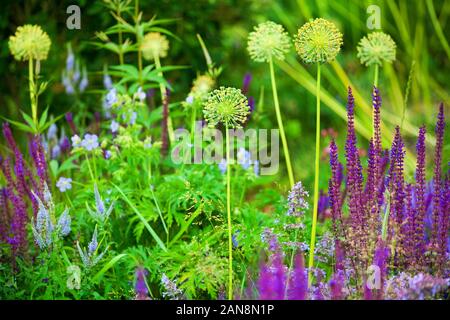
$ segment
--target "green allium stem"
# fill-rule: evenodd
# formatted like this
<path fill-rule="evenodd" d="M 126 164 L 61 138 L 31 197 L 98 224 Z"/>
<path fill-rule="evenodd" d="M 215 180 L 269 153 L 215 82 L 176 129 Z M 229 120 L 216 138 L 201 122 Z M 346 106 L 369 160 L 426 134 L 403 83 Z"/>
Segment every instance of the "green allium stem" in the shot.
<path fill-rule="evenodd" d="M 269 62 L 270 70 L 273 95 L 275 108 L 278 125 L 280 132 L 284 153 L 288 174 L 291 189 L 294 186 L 295 182 L 292 168 L 290 158 L 288 146 L 283 124 L 280 110 L 278 97 L 276 84 L 274 71 L 273 62 L 271 58 Z"/>
<path fill-rule="evenodd" d="M 379 71 L 379 65 L 377 64 L 375 64 L 374 75 L 374 86 L 378 88 Z"/>
<path fill-rule="evenodd" d="M 38 130 L 37 108 L 36 89 L 36 87 L 34 81 L 34 72 L 33 59 L 29 58 L 29 84 L 30 98 L 32 114 L 33 123 L 34 123 L 36 130 Z"/>
<path fill-rule="evenodd" d="M 228 281 L 229 279 L 228 288 L 228 299 L 231 300 L 233 299 L 233 279 L 232 256 L 232 235 L 231 212 L 231 187 L 230 160 L 230 156 L 229 135 L 228 124 L 226 124 L 226 166 L 227 178 L 226 176 L 227 182 L 227 210 L 228 232 L 228 238 L 229 260 L 229 274 Z"/>
<path fill-rule="evenodd" d="M 316 135 L 315 158 L 315 169 L 313 209 L 313 217 L 311 234 L 310 251 L 309 255 L 308 272 L 308 285 L 310 286 L 312 282 L 312 269 L 314 261 L 314 253 L 316 237 L 316 229 L 318 212 L 319 180 L 319 166 L 320 144 L 320 87 L 321 69 L 321 65 L 317 63 L 317 73 L 316 96 Z"/>
<path fill-rule="evenodd" d="M 194 104 L 192 108 L 191 129 L 191 139 L 193 142 L 195 134 L 196 118 L 197 110 L 197 106 Z"/>
<path fill-rule="evenodd" d="M 169 112 L 168 119 L 168 127 L 169 139 L 171 143 L 175 140 L 173 126 L 171 117 Z M 166 99 L 166 87 L 164 83 L 160 81 L 159 85 L 161 94 L 162 103 L 164 103 L 164 99 Z M 161 63 L 158 55 L 154 55 L 154 57 L 155 65 L 157 69 L 161 69 Z M 158 76 L 163 77 L 163 73 L 161 71 Z"/>

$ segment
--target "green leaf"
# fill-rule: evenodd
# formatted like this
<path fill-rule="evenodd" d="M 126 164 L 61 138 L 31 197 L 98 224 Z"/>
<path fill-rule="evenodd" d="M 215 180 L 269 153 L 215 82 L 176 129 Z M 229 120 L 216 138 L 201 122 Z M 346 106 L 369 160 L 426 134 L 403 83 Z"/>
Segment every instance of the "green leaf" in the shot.
<path fill-rule="evenodd" d="M 16 127 L 23 131 L 32 133 L 36 133 L 37 132 L 28 126 L 20 122 L 11 120 L 2 116 L 0 116 L 3 119 L 14 125 Z"/>
<path fill-rule="evenodd" d="M 36 128 L 36 127 L 33 120 L 29 115 L 24 112 L 22 112 L 22 115 L 26 123 L 35 131 L 37 131 Z"/>
<path fill-rule="evenodd" d="M 114 257 L 106 264 L 103 267 L 93 278 L 92 281 L 94 282 L 98 282 L 109 269 L 113 267 L 116 263 L 127 255 L 127 254 L 122 253 L 124 254 L 120 254 Z"/>
<path fill-rule="evenodd" d="M 49 164 L 51 170 L 54 177 L 56 178 L 58 173 L 58 169 L 59 165 L 57 161 L 55 160 L 51 160 Z"/>
<path fill-rule="evenodd" d="M 40 118 L 38 126 L 39 126 L 39 128 L 43 127 L 47 120 L 48 114 L 48 108 L 49 110 L 48 106 L 44 111 Z"/>
<path fill-rule="evenodd" d="M 65 114 L 62 114 L 57 117 L 51 120 L 46 123 L 41 127 L 39 127 L 39 129 L 41 132 L 45 130 L 51 125 L 61 119 L 64 115 Z"/>
<path fill-rule="evenodd" d="M 119 187 L 113 183 L 112 182 L 113 185 L 119 192 L 127 203 L 140 219 L 145 226 L 146 228 L 157 243 L 161 248 L 163 251 L 167 252 L 167 248 L 159 237 L 154 230 L 148 223 L 146 220 L 133 204 L 131 202 L 129 199 Z"/>

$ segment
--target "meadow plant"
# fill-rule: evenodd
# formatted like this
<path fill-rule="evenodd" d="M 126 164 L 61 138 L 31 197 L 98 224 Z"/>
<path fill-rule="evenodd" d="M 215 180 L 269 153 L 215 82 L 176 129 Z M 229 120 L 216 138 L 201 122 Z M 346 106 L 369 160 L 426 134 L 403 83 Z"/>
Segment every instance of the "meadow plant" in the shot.
<path fill-rule="evenodd" d="M 314 199 L 313 217 L 310 246 L 311 250 L 308 262 L 308 267 L 310 271 L 313 267 L 314 255 L 314 250 L 316 238 L 316 228 L 318 213 L 319 191 L 319 168 L 320 136 L 320 104 L 321 94 L 320 90 L 321 76 L 321 64 L 330 62 L 334 60 L 339 52 L 343 42 L 343 36 L 333 23 L 321 18 L 318 18 L 303 25 L 298 31 L 298 33 L 294 40 L 295 46 L 298 54 L 304 63 L 313 63 L 317 64 L 316 101 L 316 131 L 315 162 Z M 313 279 L 309 279 L 310 284 Z M 308 277 L 311 278 L 311 273 Z"/>
<path fill-rule="evenodd" d="M 274 70 L 274 60 L 284 60 L 286 54 L 289 50 L 291 46 L 290 42 L 290 38 L 288 34 L 281 25 L 280 25 L 270 21 L 259 24 L 254 29 L 248 36 L 248 44 L 247 48 L 250 56 L 255 62 L 264 62 L 269 63 L 273 96 L 278 126 L 280 130 L 280 132 L 289 180 L 291 189 L 294 185 L 295 181 L 289 153 L 289 150 L 281 114 Z"/>
<path fill-rule="evenodd" d="M 211 92 L 208 98 L 204 104 L 203 112 L 206 120 L 209 126 L 217 126 L 219 123 L 225 126 L 226 136 L 225 142 L 226 146 L 226 160 L 227 202 L 228 239 L 229 260 L 228 281 L 228 300 L 233 299 L 233 275 L 232 252 L 233 250 L 232 235 L 231 196 L 230 147 L 229 129 L 236 128 L 241 128 L 242 124 L 246 121 L 249 110 L 247 99 L 242 93 L 240 89 L 222 87 Z"/>
<path fill-rule="evenodd" d="M 357 56 L 360 60 L 361 64 L 363 64 L 368 67 L 374 65 L 374 80 L 373 85 L 378 88 L 379 68 L 384 62 L 391 63 L 395 61 L 396 55 L 396 45 L 391 36 L 382 32 L 373 32 L 368 35 L 362 38 L 359 43 L 357 49 Z"/>

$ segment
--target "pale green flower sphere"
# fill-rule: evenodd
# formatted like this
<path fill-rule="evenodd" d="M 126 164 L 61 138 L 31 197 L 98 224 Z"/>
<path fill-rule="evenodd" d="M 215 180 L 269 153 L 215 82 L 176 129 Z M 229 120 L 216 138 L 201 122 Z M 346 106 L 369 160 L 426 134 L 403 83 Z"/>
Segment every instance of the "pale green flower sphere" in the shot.
<path fill-rule="evenodd" d="M 34 25 L 25 25 L 17 28 L 14 36 L 10 36 L 8 44 L 11 52 L 15 59 L 21 61 L 27 61 L 31 59 L 38 60 L 46 60 L 51 46 L 51 41 L 47 33 L 42 30 L 40 26 Z"/>
<path fill-rule="evenodd" d="M 146 60 L 153 60 L 155 56 L 162 58 L 166 57 L 169 47 L 169 42 L 165 36 L 157 32 L 150 32 L 144 36 L 140 49 L 142 50 L 143 56 Z"/>
<path fill-rule="evenodd" d="M 306 63 L 326 63 L 334 60 L 337 55 L 338 54 L 343 43 L 343 35 L 332 22 L 321 18 L 318 18 L 305 24 L 299 29 L 294 41 L 296 50 L 301 59 Z"/>
<path fill-rule="evenodd" d="M 391 63 L 395 60 L 396 52 L 396 45 L 392 38 L 389 35 L 382 32 L 372 32 L 367 36 L 362 38 L 359 43 L 357 47 L 357 56 L 360 60 L 362 64 L 366 66 L 377 65 L 381 66 L 383 61 Z"/>
<path fill-rule="evenodd" d="M 219 122 L 230 128 L 241 128 L 243 123 L 246 121 L 249 113 L 249 108 L 248 101 L 245 95 L 243 95 L 240 89 L 228 87 L 221 87 L 211 92 L 204 104 L 203 112 L 206 120 L 210 127 L 215 127 Z"/>
<path fill-rule="evenodd" d="M 268 62 L 272 59 L 284 60 L 286 54 L 289 50 L 291 46 L 291 40 L 288 34 L 282 26 L 271 21 L 267 21 L 256 26 L 252 32 L 248 35 L 248 49 L 251 59 L 257 62 Z"/>

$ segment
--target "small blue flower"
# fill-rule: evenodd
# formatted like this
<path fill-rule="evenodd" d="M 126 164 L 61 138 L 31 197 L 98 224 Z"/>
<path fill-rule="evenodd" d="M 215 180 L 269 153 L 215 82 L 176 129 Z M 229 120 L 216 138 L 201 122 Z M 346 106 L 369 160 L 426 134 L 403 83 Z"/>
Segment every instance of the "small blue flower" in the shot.
<path fill-rule="evenodd" d="M 79 88 L 80 92 L 84 92 L 87 87 L 89 83 L 87 75 L 86 67 L 85 69 L 84 67 L 83 71 L 83 75 L 81 80 L 79 84 Z"/>
<path fill-rule="evenodd" d="M 119 129 L 119 125 L 120 127 L 119 123 L 114 120 L 112 120 L 110 127 L 112 133 L 116 133 Z"/>
<path fill-rule="evenodd" d="M 107 160 L 111 158 L 111 154 L 112 155 L 110 150 L 104 150 L 104 158 Z"/>
<path fill-rule="evenodd" d="M 71 189 L 72 187 L 72 179 L 70 178 L 60 177 L 60 178 L 56 184 L 57 188 L 61 191 L 59 192 L 64 192 Z"/>
<path fill-rule="evenodd" d="M 130 125 L 134 125 L 136 122 L 137 116 L 137 112 L 133 112 L 131 115 L 130 120 Z"/>
<path fill-rule="evenodd" d="M 117 102 L 118 98 L 117 96 L 117 92 L 115 88 L 112 88 L 107 94 L 105 99 L 106 107 L 107 108 L 111 108 L 113 104 Z"/>
<path fill-rule="evenodd" d="M 97 235 L 97 227 L 96 227 L 93 234 L 92 239 L 88 246 L 88 251 L 90 256 L 92 256 L 95 252 L 96 251 L 98 246 Z"/>
<path fill-rule="evenodd" d="M 80 147 L 81 147 L 81 140 L 79 136 L 77 135 L 75 135 L 71 137 L 72 145 L 73 148 Z"/>
<path fill-rule="evenodd" d="M 66 60 L 66 68 L 67 72 L 69 72 L 73 71 L 75 63 L 75 57 L 72 51 L 69 46 L 68 50 L 68 54 Z"/>
<path fill-rule="evenodd" d="M 253 167 L 255 176 L 259 176 L 259 172 L 260 170 L 259 165 L 259 161 L 257 160 L 255 160 L 253 164 Z"/>
<path fill-rule="evenodd" d="M 114 87 L 113 86 L 112 80 L 108 73 L 104 73 L 103 80 L 103 84 L 105 88 L 105 89 L 110 90 Z"/>
<path fill-rule="evenodd" d="M 70 233 L 71 229 L 71 218 L 69 214 L 69 210 L 70 209 L 66 208 L 58 220 L 57 227 L 59 230 L 61 236 L 66 236 Z"/>
<path fill-rule="evenodd" d="M 250 152 L 241 147 L 238 149 L 237 158 L 237 162 L 241 165 L 244 170 L 247 170 L 250 166 L 252 163 L 251 156 Z"/>
<path fill-rule="evenodd" d="M 47 132 L 47 139 L 49 140 L 56 139 L 57 137 L 57 133 L 58 129 L 55 123 L 53 123 L 49 128 Z"/>
<path fill-rule="evenodd" d="M 192 104 L 194 102 L 194 98 L 193 95 L 190 94 L 190 96 L 189 94 L 185 100 L 186 103 L 188 104 Z"/>
<path fill-rule="evenodd" d="M 98 136 L 94 134 L 85 134 L 84 138 L 81 143 L 81 145 L 85 150 L 90 151 L 94 150 L 94 149 L 98 148 L 99 144 L 98 140 Z"/>
<path fill-rule="evenodd" d="M 59 158 L 59 157 L 61 153 L 61 149 L 59 145 L 55 145 L 52 149 L 51 156 L 52 159 L 56 159 Z"/>
<path fill-rule="evenodd" d="M 219 169 L 223 175 L 224 173 L 225 175 L 227 168 L 227 164 L 226 159 L 222 159 L 219 163 L 218 165 Z"/>
<path fill-rule="evenodd" d="M 136 93 L 136 95 L 140 101 L 141 102 L 143 102 L 144 101 L 146 97 L 146 93 L 142 90 L 142 87 L 139 87 Z"/>

